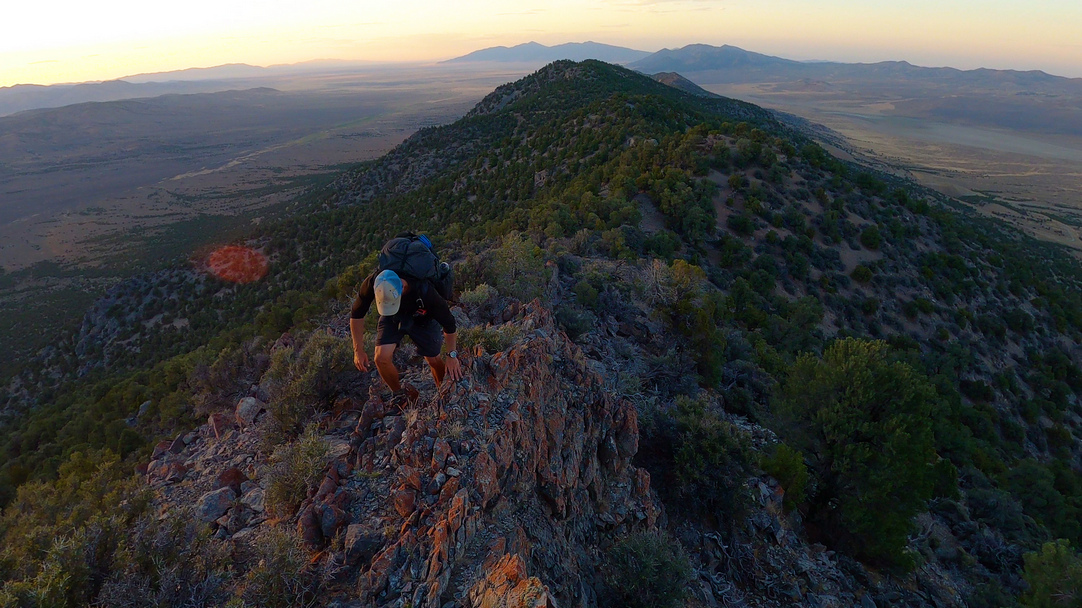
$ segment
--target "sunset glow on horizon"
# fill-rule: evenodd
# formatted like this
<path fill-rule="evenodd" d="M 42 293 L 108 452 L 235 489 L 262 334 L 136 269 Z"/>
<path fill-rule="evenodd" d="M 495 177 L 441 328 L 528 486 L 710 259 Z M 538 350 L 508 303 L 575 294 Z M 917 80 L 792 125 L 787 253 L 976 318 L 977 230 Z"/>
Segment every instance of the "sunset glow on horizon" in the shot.
<path fill-rule="evenodd" d="M 547 0 L 531 3 L 474 0 L 452 3 L 418 0 L 395 3 L 342 3 L 336 0 L 313 0 L 303 5 L 282 0 L 192 0 L 184 4 L 113 0 L 85 3 L 62 0 L 46 0 L 5 8 L 4 26 L 0 27 L 0 86 L 105 80 L 134 74 L 239 63 L 263 66 L 320 59 L 366 60 L 383 62 L 443 60 L 495 45 L 511 46 L 532 40 L 549 45 L 590 40 L 647 51 L 680 47 L 692 43 L 731 44 L 753 51 L 790 58 L 862 62 L 903 59 L 919 65 L 965 68 L 1037 69 L 1063 76 L 1082 77 L 1082 3 L 1059 0 L 1037 3 L 955 1 L 949 4 L 920 0 L 903 4 L 833 0 L 814 3 L 785 0 L 754 2 L 747 0 Z"/>

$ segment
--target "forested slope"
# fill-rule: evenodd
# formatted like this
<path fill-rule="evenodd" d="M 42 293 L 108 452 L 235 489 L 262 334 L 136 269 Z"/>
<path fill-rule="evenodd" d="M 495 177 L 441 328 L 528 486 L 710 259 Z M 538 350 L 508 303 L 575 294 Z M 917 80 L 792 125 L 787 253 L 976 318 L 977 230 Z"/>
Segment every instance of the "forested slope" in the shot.
<path fill-rule="evenodd" d="M 343 174 L 329 189 L 310 192 L 305 213 L 261 229 L 246 243 L 269 256 L 271 272 L 258 284 L 228 285 L 193 267 L 168 269 L 122 284 L 88 313 L 81 327 L 29 364 L 10 384 L 2 442 L 5 552 L 0 561 L 8 602 L 33 596 L 61 539 L 85 539 L 114 496 L 126 496 L 135 519 L 168 487 L 200 483 L 196 471 L 154 484 L 149 498 L 125 472 L 150 456 L 149 444 L 179 434 L 252 393 L 267 402 L 272 422 L 252 457 L 270 462 L 281 446 L 301 446 L 344 398 L 366 403 L 345 355 L 345 309 L 384 239 L 405 228 L 428 232 L 456 267 L 466 324 L 461 341 L 479 362 L 525 343 L 521 305 L 536 298 L 581 350 L 608 393 L 637 412 L 639 435 L 635 464 L 648 472 L 675 537 L 652 537 L 647 551 L 689 555 L 681 576 L 698 578 L 712 601 L 778 602 L 841 606 L 866 596 L 879 605 L 1039 605 L 1041 594 L 1077 589 L 1078 555 L 1049 541 L 1082 542 L 1080 450 L 1082 295 L 1078 260 L 994 222 L 973 217 L 937 195 L 839 161 L 759 108 L 730 100 L 695 97 L 624 69 L 589 61 L 559 62 L 493 92 L 460 122 L 421 131 L 386 156 Z M 241 598 L 254 570 L 214 571 L 203 555 L 173 556 L 192 577 L 219 577 L 224 594 Z M 91 586 L 66 601 L 90 602 L 133 551 L 118 531 Z M 775 563 L 762 556 L 790 543 L 827 560 L 843 580 L 831 587 L 794 555 Z M 618 587 L 620 565 L 580 557 L 576 568 L 597 568 L 592 602 L 608 603 L 605 589 Z M 645 526 L 615 525 L 590 543 L 623 542 Z M 557 570 L 531 571 L 546 585 L 556 586 Z M 303 514 L 285 508 L 280 519 L 292 524 Z"/>

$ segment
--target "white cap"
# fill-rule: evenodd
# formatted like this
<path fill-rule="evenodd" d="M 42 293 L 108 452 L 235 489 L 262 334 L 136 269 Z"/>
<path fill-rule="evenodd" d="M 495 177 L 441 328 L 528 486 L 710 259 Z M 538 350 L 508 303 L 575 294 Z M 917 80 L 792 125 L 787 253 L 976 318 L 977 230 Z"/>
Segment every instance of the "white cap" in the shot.
<path fill-rule="evenodd" d="M 378 313 L 382 316 L 393 316 L 399 311 L 401 303 L 401 297 L 403 288 L 401 278 L 393 271 L 389 270 L 385 270 L 376 277 L 374 284 L 375 301 Z"/>

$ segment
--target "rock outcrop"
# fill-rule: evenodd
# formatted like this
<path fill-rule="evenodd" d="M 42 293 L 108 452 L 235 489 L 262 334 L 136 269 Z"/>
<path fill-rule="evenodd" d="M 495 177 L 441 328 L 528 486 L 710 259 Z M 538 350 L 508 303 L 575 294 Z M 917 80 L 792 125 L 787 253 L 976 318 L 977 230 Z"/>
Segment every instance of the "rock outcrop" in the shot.
<path fill-rule="evenodd" d="M 510 323 L 520 338 L 504 352 L 465 354 L 466 378 L 437 392 L 429 382 L 402 412 L 385 400 L 374 382 L 366 399 L 339 405 L 340 416 L 323 419 L 328 460 L 324 473 L 289 521 L 335 588 L 335 592 L 368 605 L 446 606 L 574 606 L 588 604 L 604 538 L 655 526 L 661 510 L 651 491 L 649 473 L 630 464 L 638 448 L 638 422 L 633 405 L 607 394 L 601 377 L 578 348 L 559 331 L 550 313 L 536 303 L 514 308 Z M 161 447 L 146 471 L 165 511 L 195 504 L 194 516 L 213 528 L 218 539 L 246 539 L 253 528 L 268 524 L 264 501 L 270 469 L 257 442 L 267 422 L 262 402 L 247 396 L 236 405 L 235 428 L 222 415 L 212 415 L 202 428 Z"/>

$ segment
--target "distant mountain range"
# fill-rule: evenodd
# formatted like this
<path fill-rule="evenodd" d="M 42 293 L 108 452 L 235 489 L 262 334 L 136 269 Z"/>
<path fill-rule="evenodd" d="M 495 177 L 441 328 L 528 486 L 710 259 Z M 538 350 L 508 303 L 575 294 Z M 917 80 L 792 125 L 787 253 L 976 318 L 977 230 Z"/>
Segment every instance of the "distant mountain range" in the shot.
<path fill-rule="evenodd" d="M 566 59 L 576 61 L 595 59 L 611 63 L 624 64 L 649 58 L 649 52 L 588 41 L 583 43 L 567 43 L 549 47 L 535 42 L 530 42 L 510 47 L 500 46 L 483 49 L 441 63 L 499 62 L 504 63 L 545 63 Z"/>
<path fill-rule="evenodd" d="M 692 77 L 699 82 L 761 82 L 772 79 L 779 81 L 802 81 L 827 83 L 840 80 L 892 81 L 918 79 L 925 83 L 998 89 L 1010 87 L 1029 92 L 1059 92 L 1071 94 L 1082 94 L 1082 79 L 1072 79 L 1051 75 L 1042 71 L 995 70 L 991 69 L 962 70 L 946 67 L 933 68 L 916 66 L 904 61 L 890 61 L 874 63 L 802 62 L 756 53 L 728 45 L 718 47 L 702 44 L 694 44 L 677 49 L 664 49 L 640 60 L 631 63 L 627 66 L 644 73 L 677 72 L 685 75 L 702 74 L 708 77 Z"/>
<path fill-rule="evenodd" d="M 278 79 L 307 74 L 363 70 L 378 65 L 370 62 L 330 60 L 317 60 L 306 62 L 263 67 L 244 64 L 228 64 L 211 67 L 132 75 L 109 81 L 49 85 L 22 84 L 0 88 L 0 117 L 28 110 L 62 107 L 79 103 L 120 101 L 125 99 L 150 98 L 170 94 L 194 94 L 246 89 L 262 86 L 274 86 L 273 82 L 253 82 L 259 79 Z"/>
<path fill-rule="evenodd" d="M 964 87 L 1031 94 L 1082 95 L 1082 79 L 1069 79 L 1037 71 L 937 68 L 915 66 L 902 60 L 875 63 L 803 62 L 753 52 L 729 45 L 692 44 L 678 49 L 663 49 L 655 53 L 588 41 L 551 46 L 530 42 L 510 47 L 501 46 L 483 49 L 440 63 L 463 66 L 496 63 L 540 65 L 563 59 L 578 61 L 594 59 L 623 65 L 644 73 L 678 72 L 696 82 L 725 83 L 776 82 L 804 90 L 828 90 L 840 81 L 859 86 L 888 83 L 894 87 L 907 81 L 949 89 Z M 252 83 L 258 79 L 269 79 L 307 73 L 338 72 L 370 69 L 377 64 L 356 61 L 318 60 L 295 64 L 264 67 L 238 64 L 127 76 L 113 81 L 45 86 L 21 85 L 0 88 L 0 117 L 31 109 L 57 107 L 92 101 L 110 101 L 182 93 L 203 93 L 275 85 L 270 82 Z"/>

